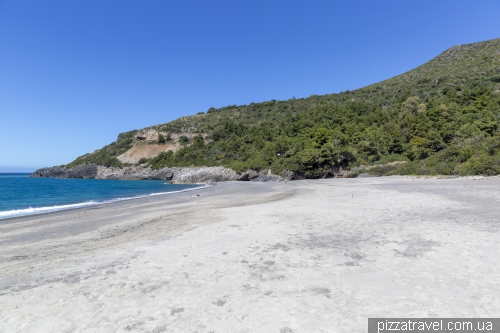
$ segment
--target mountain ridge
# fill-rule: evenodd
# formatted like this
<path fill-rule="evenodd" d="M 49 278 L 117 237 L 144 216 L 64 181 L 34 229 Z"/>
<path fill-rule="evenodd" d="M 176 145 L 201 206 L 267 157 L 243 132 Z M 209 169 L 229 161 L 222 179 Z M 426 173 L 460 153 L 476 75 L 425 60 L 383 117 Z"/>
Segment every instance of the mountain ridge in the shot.
<path fill-rule="evenodd" d="M 250 169 L 259 171 L 269 169 L 276 174 L 292 172 L 302 178 L 326 177 L 335 175 L 334 169 L 350 169 L 398 161 L 408 161 L 389 173 L 410 174 L 500 174 L 498 147 L 500 143 L 498 124 L 500 117 L 500 38 L 488 41 L 453 46 L 422 65 L 389 79 L 351 91 L 303 98 L 228 106 L 182 117 L 170 122 L 120 134 L 115 142 L 92 153 L 82 156 L 65 166 L 70 168 L 80 165 L 96 164 L 111 167 L 124 167 L 132 165 L 142 165 L 157 169 L 168 167 L 207 166 L 224 166 L 239 172 Z M 138 160 L 122 157 L 139 144 L 151 148 L 163 145 L 166 151 L 150 154 Z M 464 149 L 471 153 L 459 153 Z"/>

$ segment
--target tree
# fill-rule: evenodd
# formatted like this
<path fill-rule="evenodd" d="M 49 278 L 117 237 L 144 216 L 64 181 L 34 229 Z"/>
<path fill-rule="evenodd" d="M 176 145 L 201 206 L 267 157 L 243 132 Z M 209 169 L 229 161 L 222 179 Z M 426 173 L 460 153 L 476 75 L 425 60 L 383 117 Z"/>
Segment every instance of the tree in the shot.
<path fill-rule="evenodd" d="M 313 137 L 314 147 L 316 148 L 320 148 L 327 143 L 330 139 L 330 135 L 328 130 L 324 128 L 319 128 L 316 132 L 314 138 Z"/>
<path fill-rule="evenodd" d="M 158 136 L 158 143 L 162 144 L 166 142 L 166 140 L 163 134 L 160 133 Z"/>
<path fill-rule="evenodd" d="M 184 145 L 188 143 L 189 143 L 190 140 L 189 137 L 188 137 L 184 135 L 183 135 L 179 137 L 179 142 Z"/>
<path fill-rule="evenodd" d="M 420 101 L 419 97 L 414 96 L 410 96 L 402 103 L 401 108 L 401 113 L 403 117 L 409 115 L 417 115 L 419 108 Z"/>

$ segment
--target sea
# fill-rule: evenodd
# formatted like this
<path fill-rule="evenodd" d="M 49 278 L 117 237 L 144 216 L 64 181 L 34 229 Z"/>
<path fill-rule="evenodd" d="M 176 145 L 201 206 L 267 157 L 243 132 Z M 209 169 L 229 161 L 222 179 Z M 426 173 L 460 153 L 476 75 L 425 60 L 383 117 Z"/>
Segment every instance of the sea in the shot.
<path fill-rule="evenodd" d="M 0 173 L 0 219 L 58 211 L 119 201 L 168 193 L 194 190 L 207 186 L 203 184 L 196 185 L 169 184 L 164 180 L 111 180 L 77 179 L 37 178 L 30 178 L 28 173 Z"/>

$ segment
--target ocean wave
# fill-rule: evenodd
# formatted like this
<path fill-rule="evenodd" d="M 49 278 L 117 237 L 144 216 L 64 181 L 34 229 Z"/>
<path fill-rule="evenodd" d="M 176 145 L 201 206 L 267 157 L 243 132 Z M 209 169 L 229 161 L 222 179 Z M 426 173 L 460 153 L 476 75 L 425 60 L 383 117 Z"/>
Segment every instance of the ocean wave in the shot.
<path fill-rule="evenodd" d="M 23 209 L 17 209 L 5 211 L 0 211 L 0 220 L 3 219 L 24 216 L 40 214 L 59 211 L 91 206 L 135 199 L 161 195 L 166 194 L 177 193 L 201 189 L 206 188 L 212 186 L 207 184 L 199 184 L 202 186 L 191 188 L 175 191 L 162 192 L 140 195 L 130 197 L 116 198 L 108 200 L 102 201 L 90 201 L 79 203 L 63 205 L 56 205 L 52 206 L 40 207 L 35 208 L 31 207 Z"/>
<path fill-rule="evenodd" d="M 91 201 L 86 202 L 66 205 L 61 205 L 42 207 L 34 208 L 30 207 L 25 209 L 19 209 L 4 211 L 0 211 L 0 219 L 15 217 L 28 215 L 32 215 L 69 209 L 78 208 L 95 205 L 99 202 Z"/>

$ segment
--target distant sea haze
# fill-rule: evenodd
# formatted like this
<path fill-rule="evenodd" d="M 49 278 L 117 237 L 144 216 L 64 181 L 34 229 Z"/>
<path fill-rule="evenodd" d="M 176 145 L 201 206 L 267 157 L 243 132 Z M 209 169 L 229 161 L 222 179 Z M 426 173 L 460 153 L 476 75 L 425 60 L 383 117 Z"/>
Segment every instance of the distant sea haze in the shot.
<path fill-rule="evenodd" d="M 37 214 L 94 205 L 111 202 L 166 193 L 190 190 L 205 186 L 203 185 L 168 184 L 164 181 L 158 180 L 147 180 L 135 181 L 113 180 L 77 179 L 31 178 L 25 173 L 0 173 L 0 219 Z"/>

